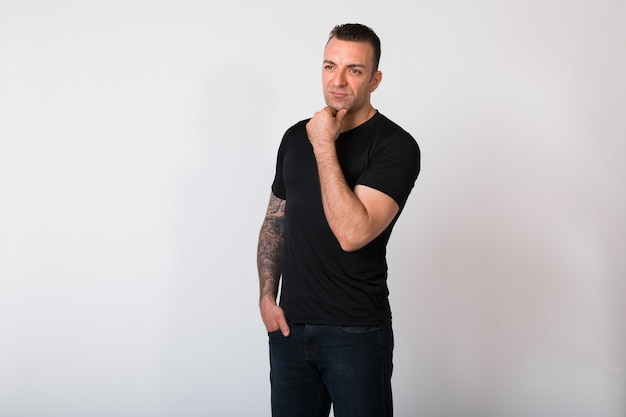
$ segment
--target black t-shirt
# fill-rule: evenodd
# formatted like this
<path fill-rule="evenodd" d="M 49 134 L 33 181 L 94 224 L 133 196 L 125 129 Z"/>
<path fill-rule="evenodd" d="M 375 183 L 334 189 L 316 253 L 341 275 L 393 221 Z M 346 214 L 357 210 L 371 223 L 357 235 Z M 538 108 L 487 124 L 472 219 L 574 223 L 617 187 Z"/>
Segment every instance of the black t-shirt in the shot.
<path fill-rule="evenodd" d="M 276 197 L 286 200 L 284 253 L 280 302 L 288 321 L 296 323 L 350 325 L 362 325 L 379 324 L 392 318 L 388 300 L 386 246 L 397 216 L 383 232 L 365 247 L 353 252 L 343 251 L 328 224 L 323 210 L 317 165 L 305 128 L 307 120 L 303 120 L 287 130 L 279 147 L 275 179 L 272 185 L 272 191 Z M 401 213 L 420 170 L 420 150 L 413 137 L 379 112 L 361 125 L 340 135 L 336 142 L 338 158 L 349 187 L 359 184 L 374 188 L 392 197 L 399 204 Z"/>

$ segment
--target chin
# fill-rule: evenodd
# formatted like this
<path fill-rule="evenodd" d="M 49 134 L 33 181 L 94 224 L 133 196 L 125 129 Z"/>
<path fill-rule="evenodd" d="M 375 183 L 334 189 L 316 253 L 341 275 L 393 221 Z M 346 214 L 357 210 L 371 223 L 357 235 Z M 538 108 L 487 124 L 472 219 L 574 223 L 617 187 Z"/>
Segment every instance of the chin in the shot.
<path fill-rule="evenodd" d="M 340 110 L 345 109 L 349 111 L 349 107 L 350 106 L 345 103 L 340 103 L 336 101 L 331 98 L 332 99 L 326 99 L 325 101 L 327 106 L 330 107 L 336 111 Z"/>
<path fill-rule="evenodd" d="M 349 113 L 350 109 L 350 108 L 344 105 L 340 105 L 331 103 L 327 103 L 327 105 L 335 110 L 335 112 L 337 112 L 343 109 L 346 109 Z"/>

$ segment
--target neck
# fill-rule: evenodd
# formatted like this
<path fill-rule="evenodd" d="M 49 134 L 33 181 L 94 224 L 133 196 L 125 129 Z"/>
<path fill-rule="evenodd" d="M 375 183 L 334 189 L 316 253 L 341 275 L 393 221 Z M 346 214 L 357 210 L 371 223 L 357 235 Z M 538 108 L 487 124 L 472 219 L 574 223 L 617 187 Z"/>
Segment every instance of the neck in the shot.
<path fill-rule="evenodd" d="M 376 111 L 370 104 L 367 108 L 362 110 L 357 113 L 349 114 L 344 118 L 341 131 L 342 133 L 355 128 L 366 122 L 370 119 L 376 114 Z"/>

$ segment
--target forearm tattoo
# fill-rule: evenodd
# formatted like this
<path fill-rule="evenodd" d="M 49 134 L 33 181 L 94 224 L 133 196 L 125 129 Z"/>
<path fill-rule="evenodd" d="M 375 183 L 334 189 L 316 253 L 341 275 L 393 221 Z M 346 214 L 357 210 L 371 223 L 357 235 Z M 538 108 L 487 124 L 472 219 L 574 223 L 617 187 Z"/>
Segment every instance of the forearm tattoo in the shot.
<path fill-rule="evenodd" d="M 278 291 L 278 286 L 282 270 L 284 231 L 285 200 L 280 199 L 271 194 L 268 206 L 264 221 L 260 231 L 257 254 L 257 263 L 260 287 L 260 299 L 271 293 L 276 298 Z"/>

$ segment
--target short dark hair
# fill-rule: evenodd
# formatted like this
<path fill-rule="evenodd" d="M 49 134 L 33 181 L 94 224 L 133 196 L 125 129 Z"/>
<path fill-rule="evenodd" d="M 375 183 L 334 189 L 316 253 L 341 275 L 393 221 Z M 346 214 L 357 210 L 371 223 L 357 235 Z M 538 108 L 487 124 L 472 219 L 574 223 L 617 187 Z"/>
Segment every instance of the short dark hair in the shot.
<path fill-rule="evenodd" d="M 348 23 L 335 26 L 330 33 L 328 41 L 334 38 L 345 41 L 366 42 L 372 46 L 374 51 L 374 71 L 378 70 L 381 54 L 381 46 L 380 39 L 372 29 L 362 24 L 354 23 Z"/>

